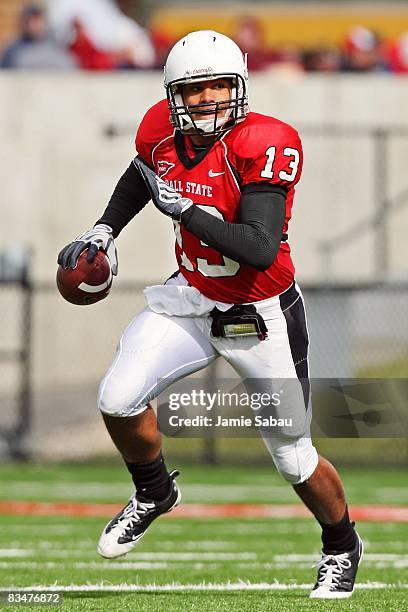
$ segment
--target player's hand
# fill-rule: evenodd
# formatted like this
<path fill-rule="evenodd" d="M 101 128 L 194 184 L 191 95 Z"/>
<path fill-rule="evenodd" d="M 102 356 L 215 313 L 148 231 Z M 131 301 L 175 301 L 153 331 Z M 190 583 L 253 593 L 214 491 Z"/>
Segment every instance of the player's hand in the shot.
<path fill-rule="evenodd" d="M 140 157 L 136 157 L 132 162 L 141 175 L 150 193 L 154 205 L 164 214 L 180 222 L 182 213 L 193 205 L 192 199 L 182 197 L 178 192 L 168 185 L 150 169 Z"/>
<path fill-rule="evenodd" d="M 118 267 L 116 247 L 115 246 L 111 227 L 103 224 L 98 224 L 93 228 L 82 234 L 60 251 L 57 261 L 64 269 L 70 268 L 75 269 L 78 263 L 78 259 L 82 252 L 88 249 L 87 259 L 88 263 L 92 263 L 98 250 L 101 249 L 105 252 L 110 262 L 113 275 L 117 275 Z"/>

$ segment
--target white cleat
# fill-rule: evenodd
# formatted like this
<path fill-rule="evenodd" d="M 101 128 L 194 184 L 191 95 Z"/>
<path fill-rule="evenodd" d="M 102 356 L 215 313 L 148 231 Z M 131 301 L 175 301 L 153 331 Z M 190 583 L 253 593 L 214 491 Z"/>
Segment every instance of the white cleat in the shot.
<path fill-rule="evenodd" d="M 174 479 L 180 473 L 175 470 L 169 473 L 171 480 L 171 485 L 169 493 L 165 499 L 159 502 L 155 501 L 144 501 L 138 500 L 135 493 L 130 499 L 128 503 L 107 525 L 101 535 L 97 548 L 97 552 L 104 558 L 114 558 L 125 555 L 133 549 L 146 532 L 151 523 L 160 515 L 169 512 L 178 505 L 181 499 L 181 492 Z"/>

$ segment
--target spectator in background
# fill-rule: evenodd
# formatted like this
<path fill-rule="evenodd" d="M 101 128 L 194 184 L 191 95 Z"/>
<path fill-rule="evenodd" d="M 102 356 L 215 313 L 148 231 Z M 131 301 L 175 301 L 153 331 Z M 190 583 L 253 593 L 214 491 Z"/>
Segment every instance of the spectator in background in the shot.
<path fill-rule="evenodd" d="M 96 47 L 91 38 L 79 19 L 74 19 L 72 25 L 72 40 L 69 45 L 69 50 L 75 57 L 80 67 L 86 70 L 103 70 L 105 71 L 123 69 L 131 69 L 136 68 L 131 48 L 122 48 L 120 51 L 112 52 L 102 50 Z"/>
<path fill-rule="evenodd" d="M 38 4 L 32 4 L 24 7 L 20 20 L 20 36 L 6 48 L 1 59 L 1 68 L 16 69 L 68 69 L 75 68 L 76 64 L 72 57 L 58 44 L 51 35 L 48 26 L 46 15 L 44 9 Z"/>
<path fill-rule="evenodd" d="M 291 77 L 300 73 L 303 73 L 304 70 L 302 58 L 302 54 L 299 48 L 293 45 L 283 45 L 279 50 L 277 61 L 270 65 L 269 70 L 273 71 L 274 74 L 278 74 L 284 76 Z"/>
<path fill-rule="evenodd" d="M 165 63 L 168 55 L 173 45 L 175 44 L 176 40 L 170 36 L 167 32 L 162 29 L 156 27 L 152 29 L 151 28 L 150 33 L 151 39 L 155 49 L 155 68 L 162 70 Z"/>
<path fill-rule="evenodd" d="M 280 58 L 279 53 L 273 51 L 267 48 L 264 37 L 264 33 L 261 22 L 254 17 L 248 16 L 244 16 L 237 22 L 234 39 L 243 52 L 248 54 L 248 69 L 252 72 L 270 67 L 274 63 L 278 62 Z"/>
<path fill-rule="evenodd" d="M 133 20 L 123 14 L 112 0 L 53 0 L 49 5 L 50 19 L 60 41 L 71 46 L 80 61 L 81 65 L 89 69 L 101 69 L 106 61 L 106 69 L 117 68 L 152 68 L 155 63 L 155 53 L 153 45 L 147 32 Z"/>
<path fill-rule="evenodd" d="M 342 71 L 353 72 L 384 71 L 388 69 L 384 56 L 384 50 L 382 42 L 376 33 L 362 26 L 353 26 L 348 33 L 345 41 L 342 67 Z"/>
<path fill-rule="evenodd" d="M 78 19 L 74 19 L 72 23 L 72 40 L 69 45 L 69 50 L 76 59 L 80 68 L 87 70 L 112 70 L 116 67 L 116 63 L 114 54 L 99 50 L 92 42 L 85 29 Z"/>
<path fill-rule="evenodd" d="M 323 46 L 318 48 L 308 50 L 303 53 L 303 64 L 305 72 L 312 72 L 335 73 L 340 70 L 341 62 L 341 55 L 339 50 L 335 47 L 329 47 Z"/>
<path fill-rule="evenodd" d="M 404 74 L 408 73 L 408 32 L 403 34 L 400 38 L 395 41 L 391 42 L 388 49 L 388 57 L 390 69 L 393 73 L 400 74 Z"/>

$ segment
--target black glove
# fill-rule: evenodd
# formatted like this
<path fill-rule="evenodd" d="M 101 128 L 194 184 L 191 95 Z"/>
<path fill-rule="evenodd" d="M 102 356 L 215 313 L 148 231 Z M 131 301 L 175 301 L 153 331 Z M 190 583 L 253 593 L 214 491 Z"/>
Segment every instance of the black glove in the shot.
<path fill-rule="evenodd" d="M 192 199 L 182 197 L 178 192 L 168 185 L 150 169 L 144 161 L 138 155 L 133 161 L 134 166 L 138 170 L 146 184 L 154 204 L 163 214 L 170 216 L 173 220 L 180 221 L 182 213 L 193 205 Z"/>
<path fill-rule="evenodd" d="M 79 258 L 82 252 L 88 249 L 87 259 L 88 263 L 92 263 L 98 250 L 101 249 L 105 252 L 110 262 L 113 275 L 117 275 L 118 267 L 116 248 L 114 242 L 112 234 L 112 229 L 109 225 L 99 224 L 93 228 L 82 234 L 60 251 L 57 261 L 64 269 L 70 268 L 75 269 Z"/>

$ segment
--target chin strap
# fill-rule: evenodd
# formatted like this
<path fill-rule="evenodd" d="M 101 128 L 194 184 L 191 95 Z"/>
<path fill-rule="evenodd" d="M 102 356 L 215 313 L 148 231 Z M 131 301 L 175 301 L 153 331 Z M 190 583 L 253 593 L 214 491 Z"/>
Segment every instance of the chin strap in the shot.
<path fill-rule="evenodd" d="M 229 112 L 225 116 L 217 119 L 214 131 L 214 118 L 210 119 L 198 119 L 193 122 L 190 118 L 184 117 L 182 118 L 183 124 L 183 129 L 186 130 L 195 129 L 205 133 L 211 134 L 216 132 L 220 128 L 224 126 L 230 119 L 231 112 Z M 228 109 L 230 111 L 233 109 Z"/>

